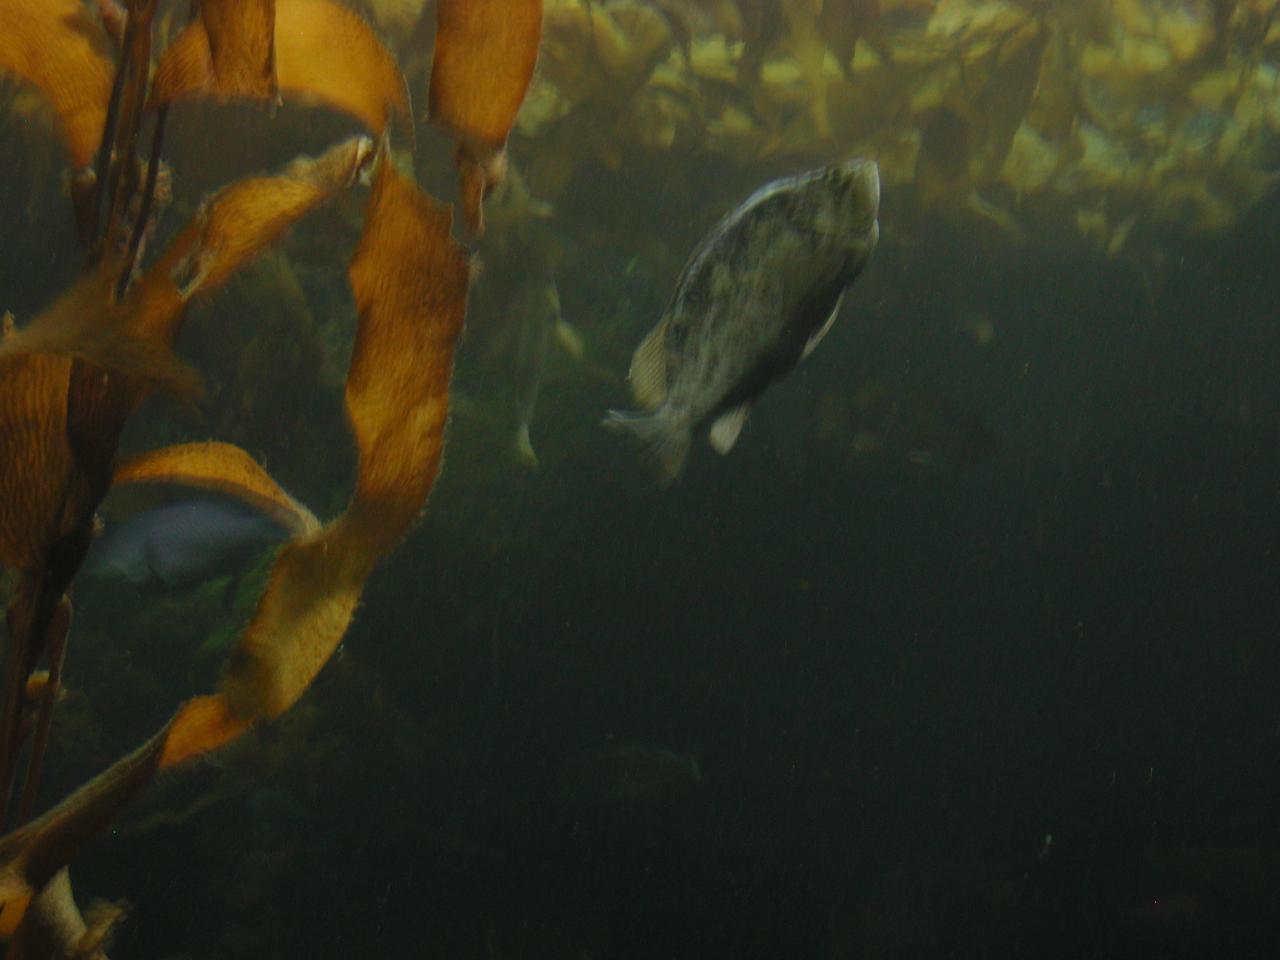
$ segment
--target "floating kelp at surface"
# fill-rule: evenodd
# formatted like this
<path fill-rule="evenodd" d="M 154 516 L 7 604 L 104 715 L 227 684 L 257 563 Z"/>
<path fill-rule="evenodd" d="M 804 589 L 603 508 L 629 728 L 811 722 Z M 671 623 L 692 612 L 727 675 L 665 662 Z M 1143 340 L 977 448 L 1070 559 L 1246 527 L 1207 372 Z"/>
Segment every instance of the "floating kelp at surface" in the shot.
<path fill-rule="evenodd" d="M 672 43 L 630 89 L 616 69 L 619 51 L 645 46 L 651 33 L 646 17 L 629 15 L 628 0 L 606 5 L 557 0 L 548 4 L 544 61 L 520 126 L 528 140 L 530 181 L 537 195 L 555 202 L 574 168 L 595 158 L 615 167 L 628 152 L 663 150 L 674 144 L 742 163 L 808 163 L 816 159 L 869 153 L 879 162 L 886 185 L 925 194 L 924 206 L 955 218 L 984 220 L 1015 241 L 1030 236 L 1024 217 L 1049 230 L 1072 225 L 1076 208 L 1096 205 L 1103 194 L 1141 222 L 1167 224 L 1191 232 L 1219 232 L 1234 223 L 1276 183 L 1274 158 L 1280 150 L 1280 5 L 1273 0 L 1232 3 L 1080 3 L 1064 0 L 1030 4 L 996 0 L 929 0 L 694 4 L 683 19 L 690 32 L 687 56 Z M 917 177 L 917 154 L 937 111 L 945 111 L 966 126 L 965 176 L 946 182 Z M 581 111 L 581 105 L 607 95 L 611 109 L 598 115 Z"/>

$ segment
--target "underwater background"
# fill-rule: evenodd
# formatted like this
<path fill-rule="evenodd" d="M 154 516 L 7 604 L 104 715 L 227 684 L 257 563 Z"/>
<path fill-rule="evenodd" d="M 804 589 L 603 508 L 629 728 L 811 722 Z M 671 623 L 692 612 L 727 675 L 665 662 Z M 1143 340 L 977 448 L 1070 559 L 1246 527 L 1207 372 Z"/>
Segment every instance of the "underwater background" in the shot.
<path fill-rule="evenodd" d="M 1280 18 L 1274 2 L 1118 2 L 642 3 L 546 3 L 539 68 L 509 146 L 511 175 L 490 204 L 453 381 L 444 467 L 423 518 L 371 578 L 343 646 L 296 708 L 223 751 L 160 780 L 74 862 L 76 889 L 133 904 L 110 955 L 163 958 L 419 957 L 492 958 L 1269 957 L 1280 942 L 1280 591 Z M 881 243 L 820 349 L 763 397 L 735 450 L 722 459 L 698 441 L 678 483 L 661 489 L 632 445 L 598 427 L 607 408 L 629 406 L 626 369 L 698 239 L 760 184 L 856 154 L 879 159 Z M 343 424 L 342 383 L 356 320 L 342 265 L 360 230 L 359 200 L 339 196 L 189 315 L 177 348 L 206 381 L 200 402 L 154 398 L 128 426 L 123 452 L 208 436 L 240 443 L 322 518 L 343 509 L 357 464 Z M 266 557 L 177 589 L 83 577 L 41 794 L 51 802 L 150 735 L 181 699 L 210 687 L 263 587 Z M 71 282 L 80 266 L 55 135 L 23 87 L 0 93 L 0 306 L 29 318 Z M 246 105 L 178 105 L 165 135 L 176 209 L 188 213 L 222 182 L 317 152 L 357 127 L 338 115 L 287 103 L 273 114 Z M 433 5 L 380 2 L 359 6 L 398 56 L 421 116 Z M 419 121 L 413 170 L 437 196 L 456 196 L 445 138 Z M 101 511 L 107 530 L 139 509 L 112 493 Z"/>

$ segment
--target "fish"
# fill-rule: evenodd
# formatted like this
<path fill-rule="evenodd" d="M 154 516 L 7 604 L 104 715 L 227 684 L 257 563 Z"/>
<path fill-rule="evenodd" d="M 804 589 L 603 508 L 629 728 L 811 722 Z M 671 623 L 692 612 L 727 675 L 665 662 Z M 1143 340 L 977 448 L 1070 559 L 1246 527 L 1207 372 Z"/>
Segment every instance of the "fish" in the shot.
<path fill-rule="evenodd" d="M 516 408 L 518 419 L 515 441 L 515 451 L 520 462 L 530 469 L 537 469 L 538 458 L 533 446 L 530 431 L 543 377 L 548 346 L 553 341 L 573 359 L 581 361 L 585 353 L 585 344 L 581 334 L 562 316 L 558 288 L 553 280 L 542 280 L 526 285 L 516 303 L 520 318 L 520 327 L 514 362 L 516 387 Z"/>
<path fill-rule="evenodd" d="M 626 805 L 647 806 L 673 801 L 690 795 L 701 785 L 703 777 L 701 765 L 696 755 L 644 743 L 611 743 L 583 750 L 562 763 L 557 772 L 558 794 L 562 800 L 574 806 L 592 807 Z"/>
<path fill-rule="evenodd" d="M 243 572 L 257 554 L 288 539 L 291 534 L 282 524 L 238 501 L 201 497 L 157 505 L 115 524 L 107 524 L 102 536 L 91 545 L 84 564 L 84 575 L 103 582 L 125 582 L 145 592 L 164 593 L 185 590 L 214 578 Z"/>
<path fill-rule="evenodd" d="M 826 335 L 838 314 L 844 294 L 867 264 L 878 242 L 879 172 L 875 161 L 857 158 L 767 183 L 734 209 L 700 241 L 683 269 L 662 318 L 635 351 L 628 375 L 635 401 L 647 412 L 610 411 L 603 426 L 633 435 L 649 453 L 660 483 L 670 485 L 681 473 L 696 431 L 710 422 L 709 443 L 722 456 L 733 448 L 754 402 L 769 385 L 787 375 Z"/>

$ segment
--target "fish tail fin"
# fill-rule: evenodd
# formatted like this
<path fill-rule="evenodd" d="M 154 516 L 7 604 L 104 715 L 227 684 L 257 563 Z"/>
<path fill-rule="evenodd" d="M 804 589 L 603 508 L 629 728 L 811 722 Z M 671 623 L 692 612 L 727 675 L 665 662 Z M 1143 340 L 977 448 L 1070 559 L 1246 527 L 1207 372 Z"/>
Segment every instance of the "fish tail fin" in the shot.
<path fill-rule="evenodd" d="M 671 484 L 679 476 L 691 445 L 692 433 L 689 428 L 675 419 L 660 412 L 653 415 L 648 415 L 612 410 L 601 424 L 608 429 L 629 434 L 638 440 L 646 452 L 657 474 L 659 482 L 664 486 Z"/>

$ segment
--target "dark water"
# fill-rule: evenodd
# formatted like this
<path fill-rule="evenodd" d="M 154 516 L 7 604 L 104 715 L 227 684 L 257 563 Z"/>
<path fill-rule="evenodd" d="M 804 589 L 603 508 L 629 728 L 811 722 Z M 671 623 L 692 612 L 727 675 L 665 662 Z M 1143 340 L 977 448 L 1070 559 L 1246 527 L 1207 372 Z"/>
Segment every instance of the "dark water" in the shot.
<path fill-rule="evenodd" d="M 628 353 L 661 310 L 682 255 L 722 210 L 778 169 L 640 154 L 621 166 L 584 165 L 557 210 L 562 309 L 589 341 L 585 363 L 550 353 L 533 431 L 542 466 L 524 471 L 511 454 L 512 390 L 499 361 L 501 313 L 477 290 L 455 380 L 457 400 L 443 474 L 423 521 L 375 575 L 340 653 L 293 712 L 227 753 L 167 779 L 73 865 L 79 897 L 127 898 L 134 906 L 112 957 L 743 958 L 1270 957 L 1280 939 L 1280 654 L 1276 633 L 1280 569 L 1279 198 L 1273 191 L 1234 228 L 1210 238 L 1141 227 L 1141 257 L 1110 258 L 1069 234 L 1043 231 L 1021 246 L 923 215 L 886 187 L 882 245 L 820 351 L 762 401 L 737 448 L 724 460 L 698 444 L 680 484 L 660 491 L 632 449 L 596 426 L 604 409 L 624 403 Z M 208 375 L 212 402 L 196 412 L 159 404 L 145 411 L 127 441 L 135 447 L 212 434 L 241 443 L 323 516 L 342 509 L 354 460 L 342 426 L 339 387 L 324 378 L 349 307 L 336 269 L 298 267 L 306 308 L 260 293 L 277 279 L 266 267 L 194 314 L 182 348 Z M 146 602 L 84 587 L 46 794 L 58 797 L 153 732 L 182 697 L 209 689 L 263 573 Z M 0 304 L 35 312 L 75 271 L 69 228 L 52 212 L 22 221 L 0 275 Z M 614 743 L 697 758 L 698 778 L 636 798 L 600 796 Z M 341 209 L 319 214 L 285 244 L 291 258 L 350 243 L 356 231 Z M 855 451 L 857 390 L 885 382 L 900 415 L 873 421 L 882 447 Z M 996 332 L 981 344 L 965 324 L 980 315 Z"/>
<path fill-rule="evenodd" d="M 272 766 L 188 823 L 103 841 L 78 865 L 77 884 L 139 905 L 119 936 L 118 955 L 523 957 L 1266 956 L 1276 931 L 1280 657 L 1275 648 L 1280 394 L 1268 374 L 1277 354 L 1274 200 L 1226 239 L 1167 246 L 1174 269 L 1155 303 L 1147 303 L 1128 270 L 1067 244 L 975 257 L 960 234 L 941 230 L 880 253 L 823 351 L 762 404 L 740 448 L 724 461 L 701 449 L 678 487 L 657 491 L 635 457 L 593 425 L 618 388 L 565 382 L 541 429 L 552 466 L 523 475 L 459 415 L 443 480 L 422 525 L 374 578 L 342 654 L 282 730 L 266 733 Z M 982 411 L 995 447 L 930 465 L 853 453 L 814 438 L 812 409 L 823 391 L 850 389 L 871 372 L 912 369 Z M 566 804 L 555 771 L 610 738 L 697 752 L 704 776 L 697 790 L 666 802 L 581 808 Z M 155 681 L 169 640 L 134 636 L 134 656 L 105 702 L 149 678 L 160 712 L 190 675 Z M 959 306 L 976 301 L 993 314 L 999 334 L 981 349 L 953 330 Z M 619 255 L 581 250 L 582 267 L 608 279 Z M 565 283 L 566 308 L 589 330 L 588 295 Z M 112 654 L 80 648 L 76 673 L 112 664 Z M 475 389 L 483 374 L 463 353 L 458 389 Z"/>

